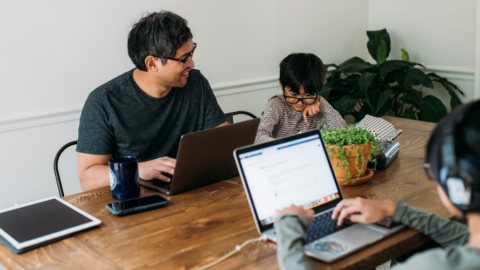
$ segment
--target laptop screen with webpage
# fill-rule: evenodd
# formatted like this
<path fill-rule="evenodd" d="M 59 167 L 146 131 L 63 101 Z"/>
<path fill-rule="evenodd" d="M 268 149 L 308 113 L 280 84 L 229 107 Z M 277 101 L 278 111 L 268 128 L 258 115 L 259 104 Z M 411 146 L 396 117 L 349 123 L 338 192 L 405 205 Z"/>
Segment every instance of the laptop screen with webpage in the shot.
<path fill-rule="evenodd" d="M 340 199 L 341 195 L 328 159 L 326 151 L 318 131 L 283 139 L 262 145 L 250 147 L 251 151 L 247 148 L 236 154 L 243 173 L 245 184 L 250 194 L 251 202 L 262 227 L 273 223 L 275 219 L 275 211 L 292 205 L 303 205 L 306 210 Z"/>

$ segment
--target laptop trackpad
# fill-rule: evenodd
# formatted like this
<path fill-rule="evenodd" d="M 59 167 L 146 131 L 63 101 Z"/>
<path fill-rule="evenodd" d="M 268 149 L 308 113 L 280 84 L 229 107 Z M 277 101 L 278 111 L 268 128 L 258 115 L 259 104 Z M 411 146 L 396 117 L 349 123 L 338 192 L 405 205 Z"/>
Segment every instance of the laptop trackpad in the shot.
<path fill-rule="evenodd" d="M 361 224 L 352 226 L 333 234 L 313 242 L 305 246 L 308 255 L 326 262 L 332 262 L 342 257 L 363 247 L 379 240 L 382 238 L 382 233 L 367 227 Z"/>
<path fill-rule="evenodd" d="M 353 246 L 362 245 L 366 245 L 377 241 L 382 238 L 382 234 L 377 231 L 367 227 L 360 224 L 347 228 L 339 232 L 328 237 L 329 238 L 335 239 L 343 242 L 352 244 Z"/>

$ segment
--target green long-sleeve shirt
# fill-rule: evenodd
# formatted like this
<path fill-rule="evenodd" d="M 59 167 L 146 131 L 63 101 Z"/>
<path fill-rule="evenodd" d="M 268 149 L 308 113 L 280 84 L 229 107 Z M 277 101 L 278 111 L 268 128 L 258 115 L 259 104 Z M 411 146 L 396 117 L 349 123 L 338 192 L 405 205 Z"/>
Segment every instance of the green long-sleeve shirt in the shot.
<path fill-rule="evenodd" d="M 415 255 L 406 262 L 393 268 L 394 270 L 413 269 L 432 269 L 436 270 L 451 269 L 461 270 L 472 269 L 480 269 L 480 249 L 474 248 L 470 248 L 463 246 L 469 241 L 469 233 L 468 226 L 422 211 L 409 207 L 403 201 L 398 201 L 396 209 L 392 218 L 396 222 L 400 222 L 429 236 L 446 249 L 439 248 L 426 251 Z M 294 214 L 288 214 L 277 219 L 274 225 L 277 233 L 277 258 L 281 269 L 312 269 L 309 259 L 304 253 L 304 245 L 306 241 L 305 232 L 308 226 L 304 218 Z"/>

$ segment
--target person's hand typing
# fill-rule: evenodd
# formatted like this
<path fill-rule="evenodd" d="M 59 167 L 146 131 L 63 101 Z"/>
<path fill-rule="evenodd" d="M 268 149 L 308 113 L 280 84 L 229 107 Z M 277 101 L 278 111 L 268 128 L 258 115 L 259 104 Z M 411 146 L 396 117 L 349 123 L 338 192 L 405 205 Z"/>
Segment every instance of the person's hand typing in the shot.
<path fill-rule="evenodd" d="M 139 163 L 139 177 L 144 180 L 149 180 L 158 179 L 170 183 L 171 179 L 161 173 L 167 173 L 173 175 L 176 164 L 176 159 L 168 157 L 162 157 L 156 159 L 144 162 Z"/>
<path fill-rule="evenodd" d="M 305 122 L 307 122 L 307 114 L 310 116 L 314 116 L 318 114 L 320 111 L 319 104 L 320 106 L 320 96 L 318 96 L 316 100 L 313 104 L 309 105 L 308 106 L 304 108 L 303 113 L 303 117 Z"/>
<path fill-rule="evenodd" d="M 377 222 L 387 217 L 392 216 L 396 208 L 396 203 L 389 201 L 376 201 L 362 198 L 358 197 L 354 199 L 346 199 L 342 201 L 338 204 L 334 210 L 332 215 L 332 219 L 337 219 L 337 225 L 341 226 L 346 218 L 355 223 L 372 223 Z"/>
<path fill-rule="evenodd" d="M 276 216 L 277 218 L 283 215 L 288 214 L 297 214 L 305 218 L 309 226 L 313 221 L 314 212 L 312 209 L 306 210 L 302 207 L 304 206 L 296 206 L 292 204 L 292 205 L 281 210 L 277 210 L 276 212 Z"/>

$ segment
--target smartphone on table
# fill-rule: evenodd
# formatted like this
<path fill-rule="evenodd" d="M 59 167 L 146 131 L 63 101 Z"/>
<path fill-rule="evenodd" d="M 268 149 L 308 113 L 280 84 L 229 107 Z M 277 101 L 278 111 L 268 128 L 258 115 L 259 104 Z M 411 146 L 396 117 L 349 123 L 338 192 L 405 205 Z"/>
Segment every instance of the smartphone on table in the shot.
<path fill-rule="evenodd" d="M 107 209 L 115 215 L 120 216 L 138 212 L 156 208 L 162 207 L 167 205 L 169 201 L 165 198 L 160 195 L 156 194 L 154 195 L 126 200 L 108 204 L 106 206 Z"/>

